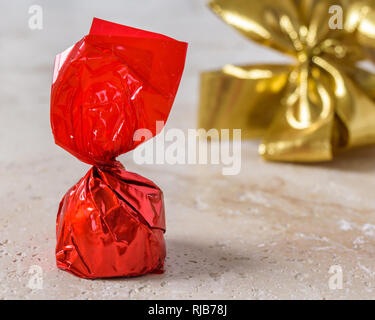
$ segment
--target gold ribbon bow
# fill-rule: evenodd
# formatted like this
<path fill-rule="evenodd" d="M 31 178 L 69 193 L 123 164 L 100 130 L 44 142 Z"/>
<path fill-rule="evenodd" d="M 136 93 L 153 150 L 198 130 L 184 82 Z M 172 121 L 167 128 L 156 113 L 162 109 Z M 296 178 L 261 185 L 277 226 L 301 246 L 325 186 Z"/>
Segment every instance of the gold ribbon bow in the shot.
<path fill-rule="evenodd" d="M 358 65 L 359 61 L 375 58 L 375 4 L 373 0 L 215 0 L 209 3 L 211 8 L 227 23 L 233 26 L 243 34 L 256 42 L 293 56 L 297 63 L 293 65 L 263 65 L 240 66 L 228 65 L 219 71 L 203 73 L 201 77 L 201 96 L 199 116 L 199 126 L 203 128 L 232 129 L 241 128 L 243 138 L 263 137 L 259 152 L 266 160 L 310 162 L 331 160 L 336 151 L 369 144 L 375 142 L 375 74 Z M 342 26 L 340 20 L 342 12 Z"/>

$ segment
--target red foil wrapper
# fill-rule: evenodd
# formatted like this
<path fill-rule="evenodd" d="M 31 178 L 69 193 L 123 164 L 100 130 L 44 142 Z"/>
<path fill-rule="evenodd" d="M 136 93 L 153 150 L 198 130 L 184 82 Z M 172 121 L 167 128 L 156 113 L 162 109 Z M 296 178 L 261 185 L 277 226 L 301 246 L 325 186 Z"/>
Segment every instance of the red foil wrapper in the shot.
<path fill-rule="evenodd" d="M 163 193 L 153 182 L 134 173 L 128 172 L 115 158 L 131 150 L 144 141 L 134 141 L 133 136 L 137 129 L 148 129 L 155 137 L 157 121 L 166 121 L 175 98 L 185 63 L 187 44 L 165 36 L 116 24 L 95 18 L 89 34 L 73 46 L 56 57 L 51 96 L 51 125 L 56 143 L 79 159 L 93 166 L 85 176 L 66 193 L 60 204 L 57 219 L 56 232 L 57 236 L 56 255 L 57 267 L 84 278 L 135 276 L 153 272 L 162 272 L 165 258 L 165 245 L 164 241 L 165 223 Z"/>

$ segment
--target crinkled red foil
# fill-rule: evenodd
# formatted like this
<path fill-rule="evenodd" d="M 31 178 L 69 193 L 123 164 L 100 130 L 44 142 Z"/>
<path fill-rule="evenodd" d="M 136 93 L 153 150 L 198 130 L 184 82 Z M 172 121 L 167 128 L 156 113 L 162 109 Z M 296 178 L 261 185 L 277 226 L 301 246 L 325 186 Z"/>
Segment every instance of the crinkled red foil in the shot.
<path fill-rule="evenodd" d="M 162 35 L 123 26 L 95 18 L 89 34 L 72 47 L 56 57 L 51 96 L 51 125 L 56 143 L 82 161 L 94 165 L 86 175 L 66 193 L 60 204 L 57 219 L 56 232 L 57 236 L 56 255 L 57 267 L 84 278 L 98 278 L 142 275 L 151 272 L 162 272 L 165 258 L 165 245 L 164 241 L 165 221 L 162 191 L 150 180 L 128 171 L 114 158 L 133 149 L 142 142 L 133 139 L 136 129 L 148 129 L 155 137 L 157 121 L 166 121 L 173 103 L 183 71 L 186 56 L 187 44 Z"/>

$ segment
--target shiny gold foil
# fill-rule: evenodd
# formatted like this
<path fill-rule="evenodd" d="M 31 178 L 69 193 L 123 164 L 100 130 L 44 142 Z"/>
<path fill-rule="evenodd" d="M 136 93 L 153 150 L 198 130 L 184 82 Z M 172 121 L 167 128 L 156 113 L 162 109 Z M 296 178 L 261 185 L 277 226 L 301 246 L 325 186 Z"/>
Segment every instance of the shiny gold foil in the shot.
<path fill-rule="evenodd" d="M 367 60 L 375 60 L 375 0 L 213 0 L 209 4 L 213 11 L 247 37 L 261 44 L 295 57 L 296 64 L 290 65 L 261 65 L 241 66 L 227 65 L 218 71 L 203 73 L 201 77 L 201 94 L 199 114 L 199 126 L 206 129 L 215 128 L 242 129 L 242 138 L 253 138 L 262 137 L 263 141 L 259 147 L 259 152 L 265 160 L 304 162 L 324 161 L 331 160 L 336 152 L 354 147 L 375 143 L 375 74 L 359 66 L 359 62 Z M 341 6 L 343 15 L 342 26 L 336 18 L 339 11 L 333 6 Z"/>

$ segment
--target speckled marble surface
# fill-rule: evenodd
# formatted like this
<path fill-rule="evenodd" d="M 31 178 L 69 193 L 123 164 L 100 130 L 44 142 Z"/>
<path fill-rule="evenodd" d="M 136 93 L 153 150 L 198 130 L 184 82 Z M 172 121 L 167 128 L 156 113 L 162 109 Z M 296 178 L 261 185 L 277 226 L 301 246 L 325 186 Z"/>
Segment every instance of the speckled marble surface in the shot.
<path fill-rule="evenodd" d="M 106 1 L 107 7 L 100 1 L 38 1 L 44 7 L 44 30 L 32 31 L 27 28 L 28 8 L 34 1 L 10 1 L 1 3 L 3 17 L 0 21 L 0 178 L 0 299 L 38 299 L 163 299 L 167 298 L 206 299 L 345 299 L 375 299 L 375 148 L 357 150 L 339 157 L 333 163 L 312 165 L 265 163 L 257 156 L 257 141 L 242 143 L 242 172 L 236 176 L 223 176 L 219 166 L 157 165 L 135 165 L 130 154 L 119 158 L 129 169 L 150 178 L 162 188 L 165 194 L 167 221 L 167 253 L 166 272 L 161 275 L 149 275 L 131 279 L 83 280 L 56 269 L 54 257 L 56 212 L 61 197 L 89 168 L 53 144 L 49 126 L 49 89 L 54 55 L 76 41 L 88 31 L 91 18 L 95 16 L 168 34 L 191 43 L 185 75 L 168 126 L 186 129 L 195 126 L 199 70 L 217 67 L 229 62 L 278 61 L 283 59 L 274 53 L 251 44 L 215 18 L 204 6 L 204 0 L 155 0 L 145 1 Z M 333 264 L 342 267 L 343 289 L 335 290 L 329 289 L 330 268 Z M 42 286 L 30 289 L 31 266 L 38 266 L 41 271 Z"/>

